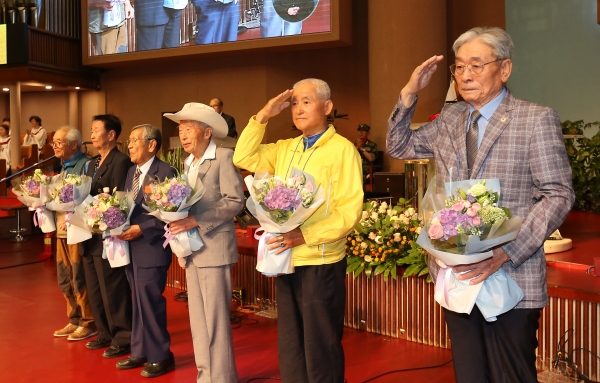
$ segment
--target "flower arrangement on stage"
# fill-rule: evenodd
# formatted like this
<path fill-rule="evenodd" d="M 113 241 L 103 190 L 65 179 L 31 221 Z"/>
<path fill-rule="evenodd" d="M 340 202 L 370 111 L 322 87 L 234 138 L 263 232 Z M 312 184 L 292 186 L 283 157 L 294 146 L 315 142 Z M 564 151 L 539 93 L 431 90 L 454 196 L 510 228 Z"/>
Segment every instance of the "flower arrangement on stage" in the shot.
<path fill-rule="evenodd" d="M 102 192 L 95 196 L 93 200 L 84 207 L 84 211 L 87 216 L 87 224 L 91 227 L 93 231 L 101 233 L 108 230 L 114 229 L 124 224 L 127 220 L 130 208 L 128 205 L 127 198 L 120 197 L 116 192 L 116 187 L 110 195 L 110 189 L 105 187 Z"/>
<path fill-rule="evenodd" d="M 486 239 L 489 234 L 512 216 L 509 209 L 497 206 L 498 200 L 498 193 L 486 188 L 486 180 L 478 182 L 465 191 L 458 187 L 456 193 L 449 196 L 445 201 L 445 208 L 437 212 L 427 224 L 427 232 L 432 244 L 436 249 L 464 253 L 465 244 L 470 236 L 477 236 L 482 240 Z"/>
<path fill-rule="evenodd" d="M 74 201 L 74 187 L 82 185 L 83 181 L 83 177 L 72 174 L 69 174 L 63 178 L 59 179 L 51 190 L 51 194 L 52 200 L 56 203 L 69 203 Z"/>
<path fill-rule="evenodd" d="M 151 210 L 156 211 L 176 212 L 182 203 L 187 201 L 194 193 L 193 188 L 188 185 L 187 181 L 180 176 L 169 179 L 165 178 L 165 180 L 161 182 L 148 184 L 144 191 L 145 193 L 145 201 L 147 205 Z"/>
<path fill-rule="evenodd" d="M 372 201 L 365 203 L 361 219 L 355 228 L 353 233 L 347 237 L 346 250 L 348 266 L 346 272 L 354 274 L 354 279 L 364 272 L 369 279 L 372 275 L 383 274 L 386 282 L 389 276 L 397 279 L 397 266 L 406 266 L 403 277 L 428 275 L 426 280 L 430 281 L 427 263 L 427 253 L 415 242 L 421 231 L 421 222 L 416 211 L 406 199 L 400 199 L 397 205 L 392 207 L 385 202 Z"/>
<path fill-rule="evenodd" d="M 299 206 L 306 208 L 310 207 L 314 200 L 315 187 L 311 182 L 307 182 L 306 176 L 302 174 L 291 177 L 286 182 L 276 176 L 269 177 L 257 183 L 255 192 L 257 201 L 274 223 L 283 224 L 289 220 L 289 219 Z"/>
<path fill-rule="evenodd" d="M 28 196 L 38 198 L 44 198 L 43 191 L 46 189 L 42 187 L 48 185 L 50 182 L 50 177 L 43 174 L 41 169 L 36 169 L 33 175 L 24 179 L 19 186 L 21 191 Z"/>

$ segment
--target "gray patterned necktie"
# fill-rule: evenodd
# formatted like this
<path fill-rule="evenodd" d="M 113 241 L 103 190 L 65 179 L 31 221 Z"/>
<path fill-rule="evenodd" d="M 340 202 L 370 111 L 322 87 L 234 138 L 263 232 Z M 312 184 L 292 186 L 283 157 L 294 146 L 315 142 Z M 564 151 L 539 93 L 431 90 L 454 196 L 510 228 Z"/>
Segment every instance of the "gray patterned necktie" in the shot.
<path fill-rule="evenodd" d="M 134 201 L 136 200 L 140 187 L 139 183 L 140 181 L 139 179 L 142 172 L 141 171 L 139 168 L 136 168 L 136 171 L 133 179 L 132 186 L 132 190 L 134 193 Z"/>
<path fill-rule="evenodd" d="M 478 125 L 477 121 L 481 114 L 478 110 L 472 111 L 469 129 L 466 136 L 467 160 L 468 168 L 468 172 L 469 178 L 471 178 L 471 174 L 475 159 L 477 155 L 478 151 Z"/>

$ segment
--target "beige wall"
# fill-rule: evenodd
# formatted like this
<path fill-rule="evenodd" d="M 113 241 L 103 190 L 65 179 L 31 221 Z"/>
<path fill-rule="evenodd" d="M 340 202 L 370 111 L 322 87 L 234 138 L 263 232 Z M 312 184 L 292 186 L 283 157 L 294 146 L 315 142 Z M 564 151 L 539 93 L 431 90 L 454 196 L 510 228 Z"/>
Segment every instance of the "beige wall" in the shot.
<path fill-rule="evenodd" d="M 32 92 L 21 94 L 21 134 L 27 129 L 31 128 L 29 121 L 30 116 L 35 115 L 39 116 L 42 121 L 42 125 L 48 133 L 54 131 L 63 126 L 69 123 L 69 92 Z"/>

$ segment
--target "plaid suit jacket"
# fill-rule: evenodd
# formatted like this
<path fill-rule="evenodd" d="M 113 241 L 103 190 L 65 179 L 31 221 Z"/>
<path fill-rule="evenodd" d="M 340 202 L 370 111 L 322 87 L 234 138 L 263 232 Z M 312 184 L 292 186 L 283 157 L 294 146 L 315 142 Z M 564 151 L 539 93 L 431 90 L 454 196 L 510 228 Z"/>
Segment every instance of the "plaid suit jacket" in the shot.
<path fill-rule="evenodd" d="M 516 308 L 541 308 L 549 304 L 546 281 L 546 263 L 543 244 L 547 237 L 562 224 L 574 202 L 571 173 L 565 148 L 558 113 L 550 108 L 515 98 L 511 93 L 507 93 L 488 124 L 475 161 L 473 170 L 474 178 L 498 178 L 501 186 L 500 206 L 508 207 L 513 214 L 525 218 L 518 238 L 502 247 L 512 260 L 502 266 L 523 290 L 526 295 Z M 435 158 L 437 192 L 444 191 L 444 182 L 449 182 L 451 173 L 453 180 L 467 179 L 466 144 L 467 119 L 469 112 L 468 103 L 461 102 L 444 107 L 438 118 L 414 131 L 410 129 L 410 123 L 417 101 L 409 108 L 405 108 L 400 98 L 389 120 L 386 145 L 389 155 L 398 159 L 421 158 Z M 438 268 L 430 256 L 429 268 L 435 281 Z"/>

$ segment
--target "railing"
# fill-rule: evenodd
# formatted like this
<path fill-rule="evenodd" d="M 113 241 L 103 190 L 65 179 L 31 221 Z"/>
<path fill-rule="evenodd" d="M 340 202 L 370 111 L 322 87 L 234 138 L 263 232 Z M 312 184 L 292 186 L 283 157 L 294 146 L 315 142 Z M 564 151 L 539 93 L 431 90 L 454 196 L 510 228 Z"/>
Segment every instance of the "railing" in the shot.
<path fill-rule="evenodd" d="M 42 9 L 42 22 L 48 31 L 77 39 L 81 39 L 81 5 L 82 1 L 78 0 L 43 0 Z"/>
<path fill-rule="evenodd" d="M 28 36 L 29 62 L 66 71 L 78 72 L 82 70 L 81 55 L 81 40 L 40 29 L 30 27 L 28 30 Z"/>

